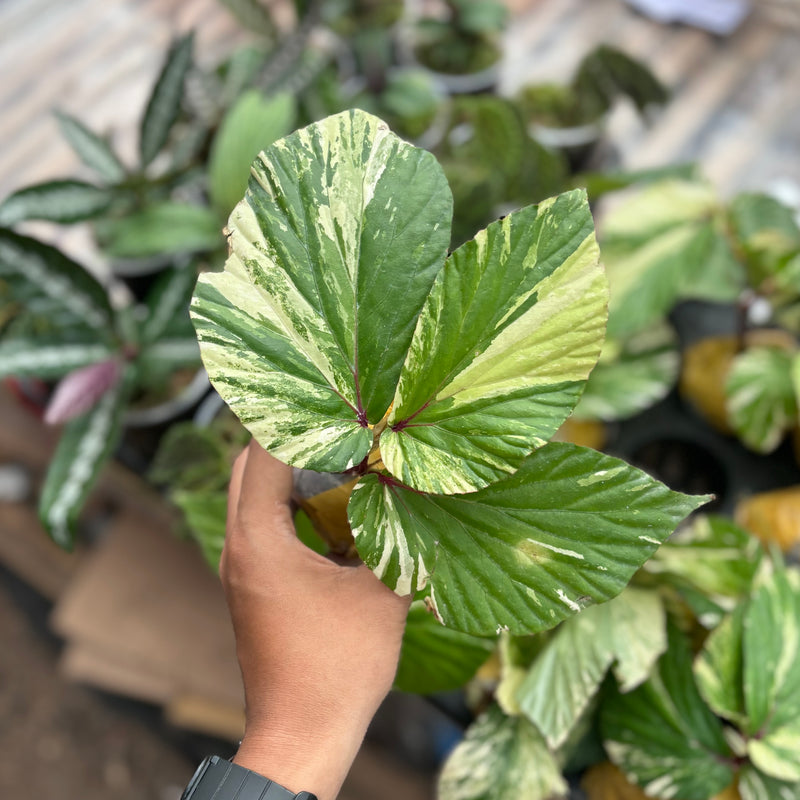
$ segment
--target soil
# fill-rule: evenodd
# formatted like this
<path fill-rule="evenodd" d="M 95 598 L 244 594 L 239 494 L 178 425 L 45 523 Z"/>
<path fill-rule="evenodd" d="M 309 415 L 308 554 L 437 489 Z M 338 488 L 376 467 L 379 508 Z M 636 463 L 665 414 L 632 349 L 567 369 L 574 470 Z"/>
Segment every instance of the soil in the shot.
<path fill-rule="evenodd" d="M 163 722 L 159 709 L 113 697 L 67 682 L 56 669 L 62 644 L 46 629 L 50 605 L 8 572 L 0 568 L 0 755 L 0 797 L 36 798 L 50 800 L 177 800 L 197 763 L 206 752 L 228 753 L 231 745 L 221 745 L 171 729 Z"/>

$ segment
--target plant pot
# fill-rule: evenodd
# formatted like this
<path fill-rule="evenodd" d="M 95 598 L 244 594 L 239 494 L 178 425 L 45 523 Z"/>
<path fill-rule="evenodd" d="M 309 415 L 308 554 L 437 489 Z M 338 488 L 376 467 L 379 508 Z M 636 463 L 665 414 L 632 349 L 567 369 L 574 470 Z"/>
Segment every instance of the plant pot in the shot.
<path fill-rule="evenodd" d="M 210 385 L 206 371 L 200 368 L 195 374 L 191 381 L 175 395 L 164 401 L 150 406 L 129 409 L 124 416 L 125 431 L 116 455 L 121 462 L 134 471 L 141 474 L 147 471 L 163 434 L 175 421 L 191 419 L 194 411 L 205 395 L 209 393 Z"/>
<path fill-rule="evenodd" d="M 468 94 L 477 94 L 495 91 L 499 83 L 502 53 L 499 53 L 498 60 L 486 67 L 477 71 L 464 73 L 446 73 L 429 67 L 419 56 L 417 50 L 419 43 L 412 24 L 406 24 L 398 27 L 398 50 L 401 62 L 408 66 L 413 66 L 427 72 L 439 87 L 449 95 Z"/>
<path fill-rule="evenodd" d="M 559 127 L 537 122 L 530 122 L 528 126 L 529 135 L 536 141 L 547 148 L 562 152 L 566 158 L 573 172 L 581 171 L 589 165 L 596 150 L 604 135 L 606 127 L 606 117 L 583 125 L 566 127 Z"/>

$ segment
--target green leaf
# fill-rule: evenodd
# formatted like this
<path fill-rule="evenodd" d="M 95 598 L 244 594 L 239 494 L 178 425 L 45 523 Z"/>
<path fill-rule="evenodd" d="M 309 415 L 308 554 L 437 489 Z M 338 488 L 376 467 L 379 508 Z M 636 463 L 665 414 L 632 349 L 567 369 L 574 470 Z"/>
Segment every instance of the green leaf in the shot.
<path fill-rule="evenodd" d="M 609 109 L 619 97 L 625 97 L 631 100 L 641 114 L 650 106 L 665 103 L 669 97 L 669 91 L 643 62 L 632 58 L 622 51 L 606 45 L 601 45 L 592 50 L 581 62 L 573 83 L 576 93 L 583 98 L 584 103 L 591 102 L 593 98 L 598 107 Z"/>
<path fill-rule="evenodd" d="M 746 716 L 743 683 L 743 630 L 744 606 L 739 606 L 712 631 L 705 643 L 694 664 L 694 672 L 700 694 L 717 715 L 734 722 L 739 727 L 746 727 Z"/>
<path fill-rule="evenodd" d="M 736 433 L 747 447 L 760 453 L 769 453 L 778 447 L 788 430 L 798 423 L 798 404 L 792 379 L 792 370 L 794 354 L 778 347 L 753 347 L 735 357 L 732 362 L 725 386 L 726 404 L 729 420 Z"/>
<path fill-rule="evenodd" d="M 744 616 L 744 695 L 748 721 L 747 732 L 753 736 L 748 743 L 748 753 L 755 766 L 771 777 L 794 782 L 800 781 L 800 572 L 776 567 L 772 574 L 762 572 L 762 581 L 750 602 Z"/>
<path fill-rule="evenodd" d="M 449 187 L 433 156 L 400 140 L 378 119 L 360 111 L 349 111 L 316 123 L 273 144 L 255 162 L 246 199 L 235 208 L 230 220 L 232 253 L 223 273 L 201 275 L 193 304 L 193 314 L 205 363 L 213 384 L 261 444 L 282 461 L 319 471 L 342 471 L 360 462 L 371 448 L 373 435 L 368 425 L 380 422 L 389 407 L 418 314 L 446 255 L 452 206 Z"/>
<path fill-rule="evenodd" d="M 573 416 L 578 419 L 613 421 L 627 418 L 648 408 L 665 397 L 677 380 L 680 364 L 680 357 L 674 332 L 667 325 L 658 325 L 642 331 L 620 343 L 607 339 L 604 350 L 614 350 L 618 352 L 607 361 L 603 354 L 591 374 Z"/>
<path fill-rule="evenodd" d="M 792 782 L 784 782 L 767 776 L 760 772 L 751 765 L 745 764 L 742 769 L 739 776 L 738 789 L 741 800 L 798 800 L 800 796 L 800 783 Z"/>
<path fill-rule="evenodd" d="M 53 247 L 5 229 L 0 229 L 0 279 L 9 286 L 12 297 L 29 307 L 36 298 L 44 298 L 48 305 L 55 305 L 69 314 L 76 325 L 97 331 L 101 338 L 107 340 L 111 339 L 113 314 L 106 291 L 88 271 Z"/>
<path fill-rule="evenodd" d="M 9 226 L 27 220 L 45 220 L 60 223 L 71 223 L 92 218 L 100 214 L 108 208 L 112 199 L 112 193 L 108 190 L 79 180 L 58 180 L 29 186 L 14 192 L 0 204 L 0 225 Z"/>
<path fill-rule="evenodd" d="M 98 228 L 98 233 L 104 244 L 105 251 L 113 258 L 147 258 L 213 250 L 222 246 L 224 242 L 220 223 L 216 215 L 208 208 L 191 204 L 165 201 L 145 207 L 143 210 L 119 219 L 105 221 Z"/>
<path fill-rule="evenodd" d="M 563 795 L 568 789 L 554 758 L 543 739 L 534 726 L 522 716 L 507 717 L 497 706 L 492 706 L 478 718 L 468 730 L 464 739 L 451 754 L 445 764 L 439 781 L 438 800 L 510 800 L 515 797 L 530 800 L 542 800 Z"/>
<path fill-rule="evenodd" d="M 291 131 L 296 113 L 294 97 L 286 92 L 265 98 L 260 91 L 252 90 L 243 94 L 226 114 L 213 141 L 209 161 L 209 191 L 212 204 L 226 216 L 241 199 L 247 187 L 251 164 L 260 151 Z"/>
<path fill-rule="evenodd" d="M 614 664 L 621 691 L 629 691 L 646 680 L 653 666 L 667 648 L 666 619 L 662 603 L 655 592 L 629 588 L 617 597 L 605 603 L 588 608 L 562 623 L 534 663 L 517 693 L 520 709 L 541 732 L 551 748 L 557 748 L 565 742 L 600 687 L 609 668 Z"/>
<path fill-rule="evenodd" d="M 184 81 L 192 63 L 193 34 L 191 32 L 176 40 L 171 46 L 165 63 L 154 86 L 142 120 L 140 132 L 140 150 L 141 164 L 143 168 L 150 164 L 166 142 L 170 131 L 179 113 L 183 93 Z"/>
<path fill-rule="evenodd" d="M 228 492 L 188 491 L 171 492 L 171 499 L 181 510 L 192 538 L 198 543 L 205 559 L 211 568 L 217 571 L 225 539 Z"/>
<path fill-rule="evenodd" d="M 43 525 L 57 544 L 66 549 L 72 548 L 76 520 L 96 480 L 101 468 L 113 451 L 121 435 L 123 413 L 131 393 L 132 371 L 128 371 L 126 375 L 105 393 L 93 409 L 65 426 L 47 472 L 39 503 L 39 515 Z"/>
<path fill-rule="evenodd" d="M 382 459 L 388 470 L 402 482 L 418 490 L 448 494 L 476 490 L 515 470 L 532 449 L 548 440 L 569 415 L 600 352 L 604 335 L 607 289 L 593 232 L 593 223 L 584 192 L 574 191 L 520 210 L 489 226 L 452 254 L 437 279 L 421 313 L 400 378 L 386 430 L 380 441 Z"/>
<path fill-rule="evenodd" d="M 715 194 L 705 184 L 674 180 L 654 184 L 631 198 L 609 214 L 604 223 L 603 254 L 610 284 L 609 335 L 624 338 L 661 319 L 679 299 L 693 298 L 726 301 L 734 300 L 743 286 L 743 271 L 731 253 L 719 221 L 720 210 Z"/>
<path fill-rule="evenodd" d="M 424 602 L 418 601 L 412 605 L 408 616 L 394 688 L 404 691 L 425 694 L 453 690 L 459 688 L 469 681 L 494 650 L 495 644 L 494 639 L 479 638 L 450 629 L 440 624 L 426 608 Z"/>
<path fill-rule="evenodd" d="M 244 29 L 251 32 L 271 39 L 276 36 L 275 24 L 270 13 L 266 8 L 266 4 L 258 0 L 221 0 L 222 4 L 234 15 Z"/>
<path fill-rule="evenodd" d="M 690 162 L 632 171 L 612 171 L 586 172 L 576 175 L 573 180 L 573 185 L 585 187 L 591 201 L 596 201 L 607 193 L 622 190 L 638 183 L 645 184 L 672 178 L 690 181 L 697 178 L 698 169 L 696 164 Z"/>
<path fill-rule="evenodd" d="M 347 510 L 359 554 L 380 579 L 402 596 L 430 584 L 430 603 L 444 624 L 475 635 L 489 635 L 507 629 L 514 633 L 531 633 L 549 628 L 593 602 L 603 602 L 618 594 L 636 571 L 687 514 L 707 499 L 674 493 L 644 473 L 615 458 L 569 444 L 553 443 L 541 447 L 525 460 L 516 473 L 476 493 L 454 496 L 428 495 L 403 487 L 389 477 L 367 474 L 355 487 Z"/>
<path fill-rule="evenodd" d="M 640 786 L 646 794 L 661 798 L 680 798 L 684 800 L 707 800 L 731 784 L 734 777 L 730 750 L 724 737 L 721 723 L 704 704 L 693 680 L 691 655 L 686 637 L 673 626 L 668 627 L 668 648 L 649 681 L 632 692 L 611 694 L 601 709 L 601 722 L 606 749 L 614 763 L 622 769 L 630 780 Z"/>
<path fill-rule="evenodd" d="M 499 638 L 498 655 L 500 662 L 500 679 L 494 691 L 495 700 L 507 715 L 518 715 L 522 713 L 519 701 L 519 689 L 526 678 L 531 665 L 550 640 L 552 634 L 546 632 L 530 636 L 512 636 L 504 631 Z"/>
<path fill-rule="evenodd" d="M 753 580 L 761 562 L 763 551 L 758 540 L 728 519 L 715 516 L 701 516 L 695 520 L 691 526 L 665 543 L 647 563 L 645 569 L 663 581 L 673 577 L 678 579 L 678 587 L 687 584 L 730 610 L 742 599 L 749 595 Z"/>
<path fill-rule="evenodd" d="M 167 374 L 183 367 L 200 367 L 201 363 L 200 351 L 196 339 L 188 336 L 184 338 L 163 338 L 145 347 L 137 358 L 137 367 L 145 372 L 157 372 Z"/>
<path fill-rule="evenodd" d="M 55 114 L 62 134 L 83 163 L 90 167 L 108 182 L 112 184 L 122 181 L 125 176 L 125 168 L 106 140 L 94 133 L 78 120 L 67 114 L 57 111 Z"/>
<path fill-rule="evenodd" d="M 197 271 L 194 262 L 185 265 L 165 270 L 159 277 L 146 298 L 147 317 L 142 324 L 142 340 L 146 343 L 152 343 L 161 338 L 174 324 L 176 317 L 184 316 L 188 319 L 188 308 L 197 278 Z"/>
<path fill-rule="evenodd" d="M 800 229 L 795 218 L 795 211 L 772 197 L 761 194 L 745 193 L 737 196 L 730 205 L 730 223 L 747 260 L 751 282 L 758 289 L 768 279 L 778 277 L 785 268 L 790 258 L 800 250 Z"/>
<path fill-rule="evenodd" d="M 33 376 L 43 379 L 52 379 L 59 378 L 76 369 L 100 362 L 111 358 L 115 352 L 109 347 L 99 342 L 69 343 L 58 341 L 6 339 L 0 342 L 0 378 L 11 376 Z"/>
<path fill-rule="evenodd" d="M 180 422 L 171 425 L 159 442 L 159 447 L 147 474 L 148 480 L 156 484 L 169 485 L 171 490 L 182 490 L 188 492 L 221 490 L 227 487 L 230 476 L 231 466 L 227 459 L 222 437 L 212 429 L 199 427 L 192 422 Z"/>

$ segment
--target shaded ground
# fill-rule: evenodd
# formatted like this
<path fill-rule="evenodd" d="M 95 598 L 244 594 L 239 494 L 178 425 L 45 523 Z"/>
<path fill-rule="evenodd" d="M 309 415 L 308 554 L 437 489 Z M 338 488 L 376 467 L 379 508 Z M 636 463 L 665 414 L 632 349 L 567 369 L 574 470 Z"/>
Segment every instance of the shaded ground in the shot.
<path fill-rule="evenodd" d="M 0 748 L 0 797 L 40 798 L 50 800 L 177 800 L 203 751 L 220 750 L 220 746 L 170 729 L 164 724 L 157 709 L 110 697 L 65 681 L 56 670 L 61 645 L 45 628 L 50 605 L 4 570 L 0 569 Z"/>
<path fill-rule="evenodd" d="M 50 604 L 6 570 L 0 569 L 0 798 L 58 800 L 177 800 L 199 761 L 208 754 L 230 755 L 232 744 L 178 730 L 165 723 L 158 708 L 104 694 L 64 680 L 57 668 L 62 644 L 47 629 Z M 362 749 L 338 800 L 433 800 L 434 770 L 442 746 L 450 747 L 456 728 L 419 698 L 393 694 L 379 714 L 371 736 L 375 743 Z"/>

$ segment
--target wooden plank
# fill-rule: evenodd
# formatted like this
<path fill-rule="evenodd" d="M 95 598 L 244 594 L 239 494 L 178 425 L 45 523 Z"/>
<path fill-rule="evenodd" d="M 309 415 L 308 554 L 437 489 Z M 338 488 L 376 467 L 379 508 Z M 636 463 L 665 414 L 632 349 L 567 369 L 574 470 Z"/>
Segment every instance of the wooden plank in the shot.
<path fill-rule="evenodd" d="M 171 682 L 175 694 L 195 694 L 226 705 L 242 704 L 242 691 L 233 634 L 221 586 L 216 576 L 208 569 L 197 548 L 144 517 L 129 514 L 117 519 L 108 534 L 85 560 L 81 570 L 63 594 L 54 611 L 52 623 L 55 630 L 69 640 L 102 653 L 113 653 L 116 663 L 145 670 Z"/>
<path fill-rule="evenodd" d="M 60 596 L 75 573 L 82 556 L 65 552 L 47 537 L 42 529 L 35 511 L 22 504 L 0 503 L 0 562 L 47 599 L 54 601 Z"/>
<path fill-rule="evenodd" d="M 199 695 L 181 694 L 169 700 L 165 706 L 164 712 L 166 720 L 174 726 L 236 742 L 240 742 L 244 734 L 245 716 L 243 705 L 221 703 Z"/>
<path fill-rule="evenodd" d="M 175 690 L 174 680 L 148 669 L 146 663 L 136 665 L 131 659 L 123 660 L 116 658 L 114 654 L 105 652 L 84 643 L 67 643 L 58 666 L 64 676 L 73 681 L 86 684 L 111 693 L 122 695 L 150 703 L 161 704 L 168 702 Z"/>
<path fill-rule="evenodd" d="M 755 61 L 765 55 L 774 40 L 771 31 L 761 25 L 748 26 L 736 51 L 727 50 L 719 54 L 710 67 L 694 81 L 667 107 L 645 142 L 628 160 L 627 165 L 632 168 L 641 168 L 657 166 L 691 157 L 690 141 L 707 121 L 736 90 L 739 83 Z"/>

